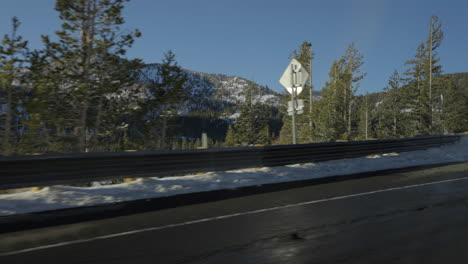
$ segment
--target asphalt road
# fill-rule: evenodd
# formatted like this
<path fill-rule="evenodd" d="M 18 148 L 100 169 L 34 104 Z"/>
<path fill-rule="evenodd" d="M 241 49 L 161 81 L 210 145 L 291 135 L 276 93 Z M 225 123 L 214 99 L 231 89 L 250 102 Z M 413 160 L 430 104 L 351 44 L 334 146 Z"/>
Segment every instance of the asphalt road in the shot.
<path fill-rule="evenodd" d="M 23 231 L 0 234 L 0 263 L 164 263 L 400 263 L 468 263 L 468 163 L 435 168 L 341 181 L 198 204 L 92 221 Z"/>

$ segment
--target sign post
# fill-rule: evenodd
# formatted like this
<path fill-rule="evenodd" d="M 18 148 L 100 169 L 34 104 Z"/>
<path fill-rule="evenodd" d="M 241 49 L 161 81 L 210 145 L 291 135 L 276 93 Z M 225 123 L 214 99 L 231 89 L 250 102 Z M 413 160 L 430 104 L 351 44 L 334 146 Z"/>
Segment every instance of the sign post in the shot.
<path fill-rule="evenodd" d="M 293 144 L 296 144 L 296 128 L 295 121 L 296 111 L 298 111 L 298 114 L 303 113 L 303 100 L 296 100 L 296 97 L 301 93 L 306 82 L 310 75 L 296 59 L 292 59 L 292 60 L 284 72 L 282 76 L 279 81 L 291 95 L 291 100 L 287 106 L 292 106 L 291 109 L 288 107 L 288 114 L 291 113 L 292 117 L 292 136 Z"/>

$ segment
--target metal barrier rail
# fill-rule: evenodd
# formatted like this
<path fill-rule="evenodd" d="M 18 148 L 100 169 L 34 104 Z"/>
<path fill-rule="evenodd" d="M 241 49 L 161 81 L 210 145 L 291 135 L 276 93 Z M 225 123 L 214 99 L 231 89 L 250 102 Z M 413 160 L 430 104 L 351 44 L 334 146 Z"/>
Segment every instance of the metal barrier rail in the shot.
<path fill-rule="evenodd" d="M 220 171 L 257 167 L 267 167 L 359 157 L 374 154 L 393 152 L 404 152 L 425 149 L 457 142 L 462 136 L 458 135 L 449 136 L 433 136 L 398 139 L 307 144 L 216 149 L 177 151 L 153 151 L 131 152 L 97 153 L 77 153 L 57 155 L 29 156 L 0 157 L 0 189 L 4 189 L 65 184 L 132 177 L 163 177 L 201 172 Z"/>

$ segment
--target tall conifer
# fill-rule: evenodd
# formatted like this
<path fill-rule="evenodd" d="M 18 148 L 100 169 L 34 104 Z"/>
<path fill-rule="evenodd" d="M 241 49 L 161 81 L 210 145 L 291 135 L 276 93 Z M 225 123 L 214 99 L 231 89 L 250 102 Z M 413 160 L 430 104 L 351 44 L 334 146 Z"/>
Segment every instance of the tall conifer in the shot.
<path fill-rule="evenodd" d="M 24 64 L 26 60 L 28 50 L 27 45 L 28 42 L 23 40 L 21 36 L 18 34 L 18 30 L 21 23 L 17 17 L 12 17 L 12 29 L 10 34 L 6 34 L 0 44 L 0 92 L 3 93 L 5 99 L 4 103 L 0 101 L 0 107 L 3 103 L 6 106 L 5 115 L 2 121 L 3 125 L 1 132 L 2 140 L 2 151 L 4 155 L 8 155 L 12 154 L 14 148 L 12 143 L 13 139 L 13 121 L 18 118 L 17 113 L 17 107 L 20 100 L 17 89 L 16 89 L 20 84 L 24 85 L 24 81 L 25 73 Z"/>
<path fill-rule="evenodd" d="M 69 100 L 70 114 L 68 118 L 74 120 L 73 129 L 78 142 L 76 151 L 85 151 L 87 144 L 87 137 L 94 105 L 92 102 L 103 95 L 102 69 L 107 67 L 112 68 L 113 64 L 107 58 L 114 56 L 121 56 L 125 54 L 125 48 L 132 45 L 135 37 L 139 37 L 140 33 L 136 30 L 132 33 L 122 34 L 120 27 L 125 21 L 122 16 L 122 11 L 127 0 L 57 0 L 55 8 L 59 13 L 59 17 L 63 21 L 61 30 L 55 32 L 60 41 L 54 42 L 47 36 L 43 36 L 43 41 L 46 47 L 47 55 L 51 57 L 50 62 L 55 71 L 66 78 L 60 85 L 60 89 L 65 90 L 69 93 Z M 51 71 L 45 69 L 45 74 Z"/>

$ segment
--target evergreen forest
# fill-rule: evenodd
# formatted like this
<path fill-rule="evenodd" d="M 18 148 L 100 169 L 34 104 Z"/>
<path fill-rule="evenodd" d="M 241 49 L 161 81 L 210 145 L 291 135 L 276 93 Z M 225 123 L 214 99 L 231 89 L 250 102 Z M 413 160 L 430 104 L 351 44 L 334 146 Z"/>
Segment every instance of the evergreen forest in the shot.
<path fill-rule="evenodd" d="M 225 101 L 210 99 L 223 97 L 194 83 L 193 73 L 182 68 L 172 51 L 166 51 L 161 62 L 149 65 L 141 59 L 127 59 L 126 53 L 144 32 L 123 30 L 125 20 L 122 14 L 126 0 L 56 0 L 55 9 L 62 23 L 52 36 L 42 35 L 43 49 L 32 49 L 20 34 L 21 20 L 14 16 L 0 43 L 0 152 L 3 156 L 77 152 L 107 152 L 137 150 L 160 150 L 193 149 L 201 147 L 201 133 L 208 133 L 208 147 L 233 147 L 292 143 L 291 119 L 286 110 L 289 94 L 278 94 L 244 78 L 238 101 Z M 356 94 L 367 74 L 362 69 L 366 58 L 353 42 L 332 64 L 324 87 L 313 87 L 310 81 L 299 96 L 305 102 L 302 114 L 296 116 L 297 143 L 305 143 L 409 137 L 468 132 L 468 73 L 443 74 L 443 60 L 438 53 L 438 48 L 443 45 L 444 35 L 442 24 L 437 16 L 431 16 L 427 36 L 415 49 L 414 57 L 402 62 L 407 70 L 403 72 L 389 72 L 387 85 L 380 93 Z M 314 51 L 310 42 L 304 40 L 295 51 L 292 46 L 290 59 L 295 58 L 313 74 Z M 258 99 L 262 96 L 267 97 L 266 92 L 278 100 L 267 103 Z M 205 76 L 201 83 L 214 83 Z"/>

